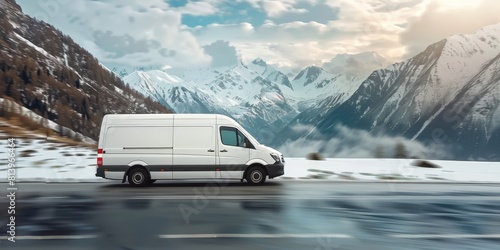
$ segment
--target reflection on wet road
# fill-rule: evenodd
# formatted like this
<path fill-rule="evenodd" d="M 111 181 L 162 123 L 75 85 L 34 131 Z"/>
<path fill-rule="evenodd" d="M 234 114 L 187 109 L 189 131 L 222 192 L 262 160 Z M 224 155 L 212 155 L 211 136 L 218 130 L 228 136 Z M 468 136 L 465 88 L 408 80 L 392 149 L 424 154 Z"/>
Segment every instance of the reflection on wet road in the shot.
<path fill-rule="evenodd" d="M 496 249 L 500 243 L 500 199 L 497 195 L 500 190 L 499 185 L 420 184 L 352 183 L 304 182 L 283 181 L 260 187 L 255 187 L 238 184 L 222 186 L 215 183 L 197 183 L 161 184 L 143 189 L 130 188 L 124 185 L 94 184 L 27 184 L 21 189 L 16 210 L 16 242 L 12 243 L 5 240 L 6 234 L 1 235 L 0 247 L 16 249 L 194 249 L 394 249 Z M 3 211 L 0 215 L 0 232 L 6 232 L 7 214 Z M 6 211 L 8 201 L 4 197 L 0 201 L 0 209 Z"/>

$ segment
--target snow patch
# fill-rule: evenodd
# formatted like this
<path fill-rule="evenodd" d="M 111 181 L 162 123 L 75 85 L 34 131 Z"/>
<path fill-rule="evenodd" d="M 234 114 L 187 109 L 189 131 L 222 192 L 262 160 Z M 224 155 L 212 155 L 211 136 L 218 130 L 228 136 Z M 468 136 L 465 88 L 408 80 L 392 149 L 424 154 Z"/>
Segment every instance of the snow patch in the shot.
<path fill-rule="evenodd" d="M 50 54 L 45 50 L 44 49 L 37 46 L 28 40 L 16 33 L 14 33 L 17 38 L 29 46 L 33 48 L 37 51 L 45 56 L 54 60 L 58 61 L 58 59 Z"/>

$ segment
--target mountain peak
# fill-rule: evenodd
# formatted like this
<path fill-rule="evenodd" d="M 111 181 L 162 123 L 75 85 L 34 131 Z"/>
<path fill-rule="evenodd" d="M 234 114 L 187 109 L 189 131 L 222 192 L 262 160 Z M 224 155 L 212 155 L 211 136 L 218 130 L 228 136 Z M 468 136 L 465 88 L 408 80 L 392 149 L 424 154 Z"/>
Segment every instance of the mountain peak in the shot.
<path fill-rule="evenodd" d="M 260 58 L 256 58 L 256 59 L 252 61 L 252 65 L 253 64 L 265 67 L 266 65 L 267 67 L 267 64 L 264 60 Z"/>
<path fill-rule="evenodd" d="M 249 69 L 254 71 L 261 75 L 268 80 L 279 85 L 282 85 L 287 87 L 291 89 L 293 89 L 292 84 L 291 86 L 290 81 L 287 76 L 267 63 L 267 62 L 260 58 L 255 58 L 248 66 Z"/>
<path fill-rule="evenodd" d="M 311 70 L 314 71 L 320 71 L 324 70 L 322 68 L 318 66 L 313 65 L 311 66 L 306 67 L 306 70 L 311 71 Z"/>
<path fill-rule="evenodd" d="M 306 77 L 306 79 L 311 79 L 311 77 L 316 77 L 324 71 L 321 67 L 315 66 L 308 66 L 299 72 L 299 74 L 292 80 L 296 80 Z"/>

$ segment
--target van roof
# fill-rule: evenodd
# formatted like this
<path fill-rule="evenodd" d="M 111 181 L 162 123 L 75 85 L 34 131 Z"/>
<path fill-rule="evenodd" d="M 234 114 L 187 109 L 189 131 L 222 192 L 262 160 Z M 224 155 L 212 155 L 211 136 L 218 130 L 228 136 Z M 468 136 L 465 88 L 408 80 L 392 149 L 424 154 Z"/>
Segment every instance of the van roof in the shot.
<path fill-rule="evenodd" d="M 137 119 L 144 120 L 167 119 L 173 119 L 174 117 L 177 119 L 187 118 L 210 119 L 228 120 L 234 122 L 235 122 L 233 119 L 224 115 L 216 114 L 106 114 L 105 119 L 115 120 L 116 119 L 123 119 L 132 120 Z"/>

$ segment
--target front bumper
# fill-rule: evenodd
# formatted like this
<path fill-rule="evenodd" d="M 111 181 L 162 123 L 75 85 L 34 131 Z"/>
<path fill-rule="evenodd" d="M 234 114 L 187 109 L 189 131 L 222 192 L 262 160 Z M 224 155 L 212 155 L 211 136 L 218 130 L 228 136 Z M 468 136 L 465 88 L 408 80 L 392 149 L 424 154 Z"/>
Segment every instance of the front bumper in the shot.
<path fill-rule="evenodd" d="M 284 175 L 284 164 L 281 162 L 275 162 L 274 164 L 270 164 L 266 166 L 269 178 L 273 178 Z"/>
<path fill-rule="evenodd" d="M 106 178 L 105 177 L 104 167 L 97 167 L 95 176 L 98 177 Z"/>

